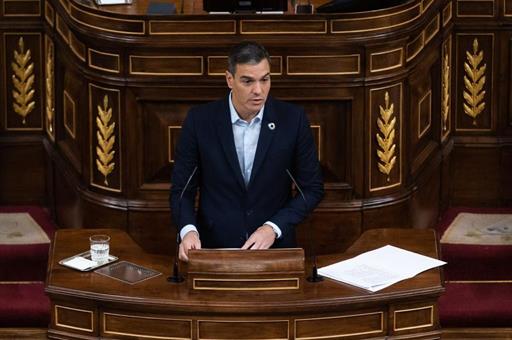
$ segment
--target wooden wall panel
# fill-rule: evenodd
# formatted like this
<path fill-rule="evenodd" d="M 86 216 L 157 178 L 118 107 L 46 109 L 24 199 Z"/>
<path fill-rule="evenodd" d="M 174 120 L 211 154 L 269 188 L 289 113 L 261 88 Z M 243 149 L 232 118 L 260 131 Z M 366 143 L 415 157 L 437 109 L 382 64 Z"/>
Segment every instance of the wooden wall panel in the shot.
<path fill-rule="evenodd" d="M 58 129 L 58 143 L 62 152 L 73 166 L 75 171 L 80 174 L 84 173 L 84 169 L 82 148 L 84 144 L 84 132 L 88 130 L 84 125 L 88 114 L 86 106 L 79 104 L 87 101 L 87 88 L 83 78 L 73 69 L 65 69 L 63 77 L 63 84 L 58 97 L 60 100 L 59 106 L 61 109 L 62 115 L 57 123 Z"/>
<path fill-rule="evenodd" d="M 0 204 L 46 204 L 46 172 L 45 159 L 40 137 L 35 138 L 25 139 L 22 144 L 13 139 L 9 140 L 0 138 Z"/>
<path fill-rule="evenodd" d="M 450 179 L 451 177 L 451 204 L 457 206 L 499 206 L 500 188 L 500 150 L 496 148 L 484 148 L 477 146 L 465 146 L 456 144 L 453 152 Z"/>

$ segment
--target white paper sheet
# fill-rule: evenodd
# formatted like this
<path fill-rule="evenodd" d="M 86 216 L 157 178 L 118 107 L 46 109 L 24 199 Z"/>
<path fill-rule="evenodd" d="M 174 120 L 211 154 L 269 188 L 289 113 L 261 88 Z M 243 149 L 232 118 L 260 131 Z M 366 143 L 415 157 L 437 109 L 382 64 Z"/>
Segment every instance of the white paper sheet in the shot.
<path fill-rule="evenodd" d="M 446 264 L 445 262 L 406 250 L 389 245 L 361 254 L 351 259 L 339 262 L 319 269 L 319 273 L 327 277 L 375 292 L 402 280 L 413 277 L 418 274 L 426 270 Z"/>
<path fill-rule="evenodd" d="M 76 269 L 84 271 L 85 270 L 89 268 L 93 267 L 97 265 L 97 262 L 89 260 L 85 258 L 78 256 L 64 262 L 66 265 Z"/>

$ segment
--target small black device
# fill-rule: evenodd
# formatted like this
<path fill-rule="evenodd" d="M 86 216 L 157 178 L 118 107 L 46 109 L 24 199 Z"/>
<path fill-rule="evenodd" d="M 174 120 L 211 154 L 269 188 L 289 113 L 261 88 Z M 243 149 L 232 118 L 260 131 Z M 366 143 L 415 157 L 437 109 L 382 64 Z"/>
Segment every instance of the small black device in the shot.
<path fill-rule="evenodd" d="M 207 12 L 228 12 L 232 13 L 239 12 L 272 12 L 276 11 L 283 12 L 287 11 L 287 7 L 288 1 L 286 0 L 226 0 L 222 1 L 216 0 L 203 0 L 203 9 Z"/>

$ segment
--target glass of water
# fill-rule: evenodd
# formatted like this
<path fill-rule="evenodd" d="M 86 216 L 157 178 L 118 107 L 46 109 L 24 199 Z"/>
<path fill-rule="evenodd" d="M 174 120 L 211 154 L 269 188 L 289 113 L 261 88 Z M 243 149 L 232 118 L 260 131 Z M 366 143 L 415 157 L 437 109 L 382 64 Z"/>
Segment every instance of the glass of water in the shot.
<path fill-rule="evenodd" d="M 91 260 L 99 263 L 103 263 L 107 262 L 109 254 L 109 245 L 110 237 L 107 235 L 103 235 L 97 234 L 99 235 L 94 235 L 90 236 L 90 246 Z"/>

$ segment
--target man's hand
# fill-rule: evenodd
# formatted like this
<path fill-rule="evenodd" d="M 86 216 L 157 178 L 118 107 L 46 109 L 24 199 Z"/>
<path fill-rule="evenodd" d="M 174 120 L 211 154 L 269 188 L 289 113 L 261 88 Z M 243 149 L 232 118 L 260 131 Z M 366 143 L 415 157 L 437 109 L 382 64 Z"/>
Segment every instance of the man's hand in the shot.
<path fill-rule="evenodd" d="M 179 246 L 179 256 L 180 260 L 187 262 L 188 262 L 188 251 L 191 249 L 201 249 L 201 244 L 198 233 L 194 231 L 189 231 L 182 240 Z"/>
<path fill-rule="evenodd" d="M 241 249 L 266 249 L 270 248 L 276 239 L 276 235 L 272 227 L 266 224 L 264 224 L 255 231 L 244 244 Z"/>

